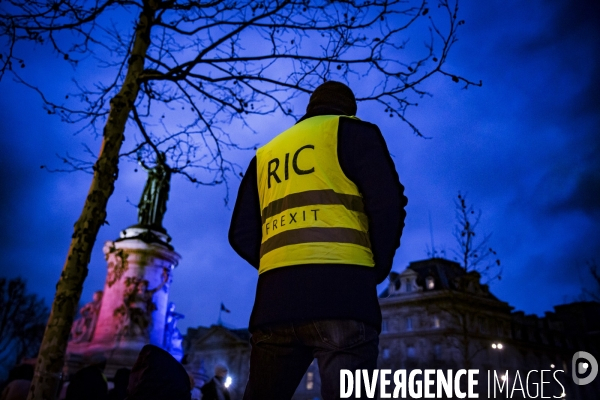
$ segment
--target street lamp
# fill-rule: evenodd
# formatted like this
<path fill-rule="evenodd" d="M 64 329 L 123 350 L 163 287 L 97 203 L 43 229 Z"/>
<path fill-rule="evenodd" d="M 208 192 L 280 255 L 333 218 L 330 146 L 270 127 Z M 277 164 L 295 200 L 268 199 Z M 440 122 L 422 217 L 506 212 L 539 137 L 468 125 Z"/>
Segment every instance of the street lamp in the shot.
<path fill-rule="evenodd" d="M 502 343 L 498 342 L 495 342 L 491 344 L 492 349 L 495 350 L 499 350 L 501 351 L 503 348 L 504 347 Z M 496 357 L 496 361 L 498 366 L 501 366 L 503 363 L 502 357 L 503 353 L 504 352 L 500 352 Z M 508 377 L 504 376 L 503 377 L 502 379 L 504 380 Z"/>

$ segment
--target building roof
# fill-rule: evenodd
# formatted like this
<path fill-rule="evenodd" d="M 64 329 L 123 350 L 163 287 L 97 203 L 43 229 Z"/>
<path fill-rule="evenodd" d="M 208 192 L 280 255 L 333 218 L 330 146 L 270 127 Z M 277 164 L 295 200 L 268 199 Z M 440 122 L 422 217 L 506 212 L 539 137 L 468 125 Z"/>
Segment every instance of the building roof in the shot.
<path fill-rule="evenodd" d="M 414 278 L 418 290 L 429 291 L 449 290 L 454 291 L 467 291 L 491 299 L 498 300 L 489 290 L 488 285 L 480 283 L 481 275 L 475 271 L 466 272 L 458 263 L 442 258 L 431 258 L 423 260 L 411 262 L 405 270 L 401 273 L 392 272 L 389 277 L 390 283 L 388 287 L 380 294 L 380 298 L 384 298 L 397 295 L 403 293 L 402 285 L 407 283 L 407 279 L 401 279 L 406 278 L 410 275 Z"/>

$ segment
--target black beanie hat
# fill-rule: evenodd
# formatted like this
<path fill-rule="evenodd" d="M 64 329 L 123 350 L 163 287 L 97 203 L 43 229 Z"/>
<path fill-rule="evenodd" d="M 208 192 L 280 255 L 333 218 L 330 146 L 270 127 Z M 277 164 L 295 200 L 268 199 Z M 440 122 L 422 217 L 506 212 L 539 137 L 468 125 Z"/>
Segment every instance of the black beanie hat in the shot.
<path fill-rule="evenodd" d="M 346 115 L 355 115 L 357 111 L 357 106 L 355 97 L 351 89 L 346 85 L 340 82 L 334 81 L 327 81 L 316 88 L 310 97 L 309 103 L 306 110 L 307 113 L 314 111 L 319 108 L 335 109 Z"/>

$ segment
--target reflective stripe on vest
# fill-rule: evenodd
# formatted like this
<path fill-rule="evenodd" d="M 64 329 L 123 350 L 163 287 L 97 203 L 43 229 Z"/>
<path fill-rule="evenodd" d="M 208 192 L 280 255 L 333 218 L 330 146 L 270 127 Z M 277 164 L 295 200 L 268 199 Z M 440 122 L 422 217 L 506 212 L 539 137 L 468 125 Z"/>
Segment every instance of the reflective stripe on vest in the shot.
<path fill-rule="evenodd" d="M 363 199 L 355 184 L 345 176 L 339 164 L 337 153 L 337 136 L 340 116 L 315 116 L 299 123 L 279 135 L 257 151 L 257 174 L 262 223 L 262 236 L 259 273 L 281 267 L 303 264 L 349 264 L 373 267 L 374 263 L 368 233 L 368 221 L 364 211 Z"/>

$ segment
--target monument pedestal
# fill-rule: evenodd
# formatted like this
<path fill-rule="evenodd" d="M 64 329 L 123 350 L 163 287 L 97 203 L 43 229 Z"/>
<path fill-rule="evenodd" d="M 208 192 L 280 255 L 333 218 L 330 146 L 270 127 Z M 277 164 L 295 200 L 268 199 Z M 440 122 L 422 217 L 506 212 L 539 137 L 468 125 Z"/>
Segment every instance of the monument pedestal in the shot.
<path fill-rule="evenodd" d="M 107 241 L 103 249 L 107 263 L 108 271 L 100 306 L 94 321 L 89 320 L 89 325 L 93 327 L 93 333 L 88 333 L 87 337 L 74 337 L 69 343 L 67 350 L 67 372 L 72 373 L 84 366 L 103 358 L 107 361 L 105 376 L 113 376 L 116 370 L 123 367 L 131 368 L 143 346 L 149 343 L 164 348 L 165 336 L 165 324 L 167 313 L 169 289 L 172 278 L 172 271 L 181 258 L 169 243 L 170 237 L 164 232 L 139 225 L 135 225 L 121 232 L 120 238 L 115 241 Z"/>

